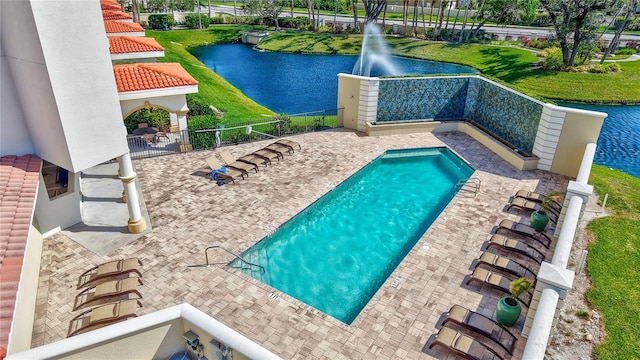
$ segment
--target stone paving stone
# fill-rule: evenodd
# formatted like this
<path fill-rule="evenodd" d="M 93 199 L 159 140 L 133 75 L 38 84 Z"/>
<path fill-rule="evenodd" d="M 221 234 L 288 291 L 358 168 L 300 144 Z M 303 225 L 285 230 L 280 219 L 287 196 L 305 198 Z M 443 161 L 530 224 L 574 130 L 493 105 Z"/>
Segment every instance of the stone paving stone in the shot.
<path fill-rule="evenodd" d="M 99 257 L 61 234 L 45 238 L 32 346 L 39 346 L 65 338 L 70 319 L 78 313 L 71 310 L 78 276 L 91 266 L 114 259 L 138 256 L 143 262 L 143 307 L 137 313 L 141 315 L 187 302 L 286 359 L 361 359 L 400 358 L 413 359 L 456 358 L 444 350 L 422 351 L 437 331 L 442 314 L 454 304 L 460 304 L 491 316 L 501 294 L 485 287 L 463 285 L 472 265 L 500 219 L 528 220 L 524 213 L 505 211 L 510 197 L 521 188 L 543 193 L 552 189 L 564 189 L 569 179 L 541 171 L 519 172 L 470 137 L 459 133 L 419 134 L 367 137 L 345 130 L 297 135 L 290 138 L 302 144 L 302 149 L 232 185 L 218 186 L 207 178 L 209 171 L 204 159 L 213 151 L 197 151 L 134 162 L 153 227 L 152 232 L 104 257 Z M 472 176 L 482 179 L 482 188 L 477 196 L 461 190 L 375 294 L 351 325 L 345 324 L 223 264 L 190 269 L 187 265 L 205 264 L 204 248 L 216 244 L 239 254 L 244 251 L 388 149 L 444 146 L 451 148 L 477 169 Z M 263 141 L 226 147 L 236 157 L 256 150 L 271 142 Z M 213 262 L 227 263 L 234 257 L 222 251 L 210 250 L 209 255 Z M 517 343 L 517 351 L 523 351 L 524 339 Z M 399 275 L 403 279 L 393 285 Z"/>

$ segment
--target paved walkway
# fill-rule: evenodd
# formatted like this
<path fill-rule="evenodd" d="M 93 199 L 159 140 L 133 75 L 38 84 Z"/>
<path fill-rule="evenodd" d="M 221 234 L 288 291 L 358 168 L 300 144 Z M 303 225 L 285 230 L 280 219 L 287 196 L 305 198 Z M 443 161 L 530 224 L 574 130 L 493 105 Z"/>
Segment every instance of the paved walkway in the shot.
<path fill-rule="evenodd" d="M 441 350 L 423 350 L 436 332 L 439 319 L 455 303 L 492 316 L 499 294 L 485 287 L 463 285 L 472 265 L 495 226 L 503 218 L 520 219 L 523 213 L 504 212 L 510 196 L 521 188 L 543 192 L 553 189 L 564 189 L 568 179 L 540 171 L 519 172 L 468 136 L 459 133 L 398 135 L 382 137 L 365 137 L 355 132 L 339 130 L 299 135 L 291 138 L 302 144 L 302 150 L 234 185 L 217 186 L 207 178 L 208 169 L 203 159 L 212 151 L 196 152 L 134 161 L 153 228 L 152 232 L 106 256 L 99 256 L 61 234 L 45 239 L 33 347 L 65 338 L 69 320 L 75 315 L 71 310 L 78 275 L 93 265 L 116 258 L 138 256 L 143 262 L 144 285 L 140 289 L 144 297 L 139 315 L 187 302 L 287 359 L 357 359 L 392 358 L 413 359 L 446 358 L 449 354 Z M 477 197 L 461 192 L 453 200 L 390 276 L 351 325 L 346 325 L 298 301 L 228 267 L 190 268 L 186 266 L 204 263 L 203 248 L 216 243 L 238 252 L 245 250 L 352 174 L 388 149 L 438 146 L 447 145 L 471 163 L 482 182 L 482 189 Z M 239 156 L 264 146 L 270 142 L 256 142 L 229 147 L 230 153 Z M 518 352 L 525 346 L 522 339 L 518 344 Z M 217 260 L 230 261 L 224 253 Z M 522 328 L 523 317 L 515 328 Z"/>

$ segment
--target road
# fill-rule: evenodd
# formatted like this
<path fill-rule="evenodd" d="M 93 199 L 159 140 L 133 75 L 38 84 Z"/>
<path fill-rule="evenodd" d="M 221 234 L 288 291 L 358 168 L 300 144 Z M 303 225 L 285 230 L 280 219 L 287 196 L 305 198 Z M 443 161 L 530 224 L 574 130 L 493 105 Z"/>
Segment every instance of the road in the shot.
<path fill-rule="evenodd" d="M 523 27 L 505 27 L 490 25 L 484 25 L 483 28 L 486 32 L 498 35 L 499 39 L 504 40 L 506 36 L 510 36 L 515 39 L 520 36 L 525 36 L 535 40 L 537 37 L 549 38 L 555 33 L 551 30 L 539 28 Z M 234 12 L 233 6 L 211 6 L 211 13 L 228 15 L 233 16 Z M 640 35 L 627 34 L 623 34 L 620 40 L 622 45 L 629 41 L 633 41 L 640 42 Z M 344 23 L 353 23 L 353 17 L 349 16 L 341 16 L 337 15 L 336 21 Z M 334 15 L 328 15 L 320 14 L 321 23 L 334 22 Z M 387 20 L 386 24 L 395 24 L 402 25 L 402 21 L 398 20 Z M 613 38 L 613 34 L 604 34 L 603 39 L 608 42 Z M 244 15 L 241 6 L 236 7 L 237 16 Z M 285 11 L 280 15 L 286 17 L 290 16 L 290 12 Z M 307 16 L 307 13 L 295 13 L 294 16 Z M 204 7 L 200 10 L 204 13 L 208 11 L 207 7 Z M 460 29 L 462 24 L 458 23 L 455 28 Z M 467 30 L 471 24 L 468 22 Z"/>

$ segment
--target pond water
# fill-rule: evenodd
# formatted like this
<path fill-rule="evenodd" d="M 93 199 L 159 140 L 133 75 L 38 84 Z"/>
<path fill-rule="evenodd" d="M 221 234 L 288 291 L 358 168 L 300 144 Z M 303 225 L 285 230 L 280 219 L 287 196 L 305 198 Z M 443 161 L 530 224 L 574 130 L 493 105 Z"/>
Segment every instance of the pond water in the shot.
<path fill-rule="evenodd" d="M 196 48 L 193 54 L 210 69 L 220 75 L 250 98 L 273 111 L 291 114 L 337 108 L 337 73 L 351 73 L 358 56 L 334 55 L 307 55 L 256 51 L 251 46 L 240 44 L 225 44 Z M 604 123 L 598 143 L 595 163 L 623 171 L 640 178 L 640 106 L 612 106 L 563 103 L 559 105 L 604 112 L 610 114 Z M 474 69 L 457 65 L 394 57 L 394 61 L 402 68 L 404 74 L 462 74 L 477 73 Z M 373 69 L 372 76 L 380 76 L 384 75 L 377 69 Z"/>
<path fill-rule="evenodd" d="M 357 60 L 357 55 L 316 55 L 255 51 L 251 46 L 242 44 L 224 44 L 196 48 L 193 54 L 210 69 L 215 72 L 256 102 L 276 112 L 292 114 L 337 108 L 337 101 L 338 73 L 351 73 Z M 403 74 L 463 74 L 478 73 L 473 68 L 458 65 L 394 57 L 394 63 L 401 69 Z M 384 76 L 380 69 L 373 68 L 371 76 Z"/>

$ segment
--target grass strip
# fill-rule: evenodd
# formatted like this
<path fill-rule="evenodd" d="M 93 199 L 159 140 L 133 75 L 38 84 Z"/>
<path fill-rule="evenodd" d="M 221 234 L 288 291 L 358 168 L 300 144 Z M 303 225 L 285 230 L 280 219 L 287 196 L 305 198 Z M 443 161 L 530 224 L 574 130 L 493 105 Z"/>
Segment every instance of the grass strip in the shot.
<path fill-rule="evenodd" d="M 596 359 L 640 359 L 640 284 L 640 190 L 640 179 L 624 173 L 594 164 L 589 180 L 602 200 L 605 194 L 609 194 L 607 206 L 612 213 L 611 216 L 593 220 L 587 227 L 595 235 L 595 241 L 590 245 L 587 268 L 592 281 L 592 287 L 587 293 L 587 300 L 602 313 L 607 335 L 603 343 L 596 348 L 595 355 Z"/>
<path fill-rule="evenodd" d="M 240 38 L 239 30 L 255 28 L 248 26 L 215 26 L 208 29 L 198 30 L 180 30 L 162 31 L 146 30 L 146 36 L 155 38 L 165 49 L 165 57 L 158 60 L 162 62 L 176 62 L 182 64 L 183 68 L 198 81 L 198 93 L 187 96 L 197 98 L 215 107 L 224 112 L 223 122 L 262 118 L 266 115 L 273 115 L 272 111 L 260 105 L 255 102 L 214 72 L 209 69 L 189 52 L 189 48 L 203 45 L 235 42 Z"/>

